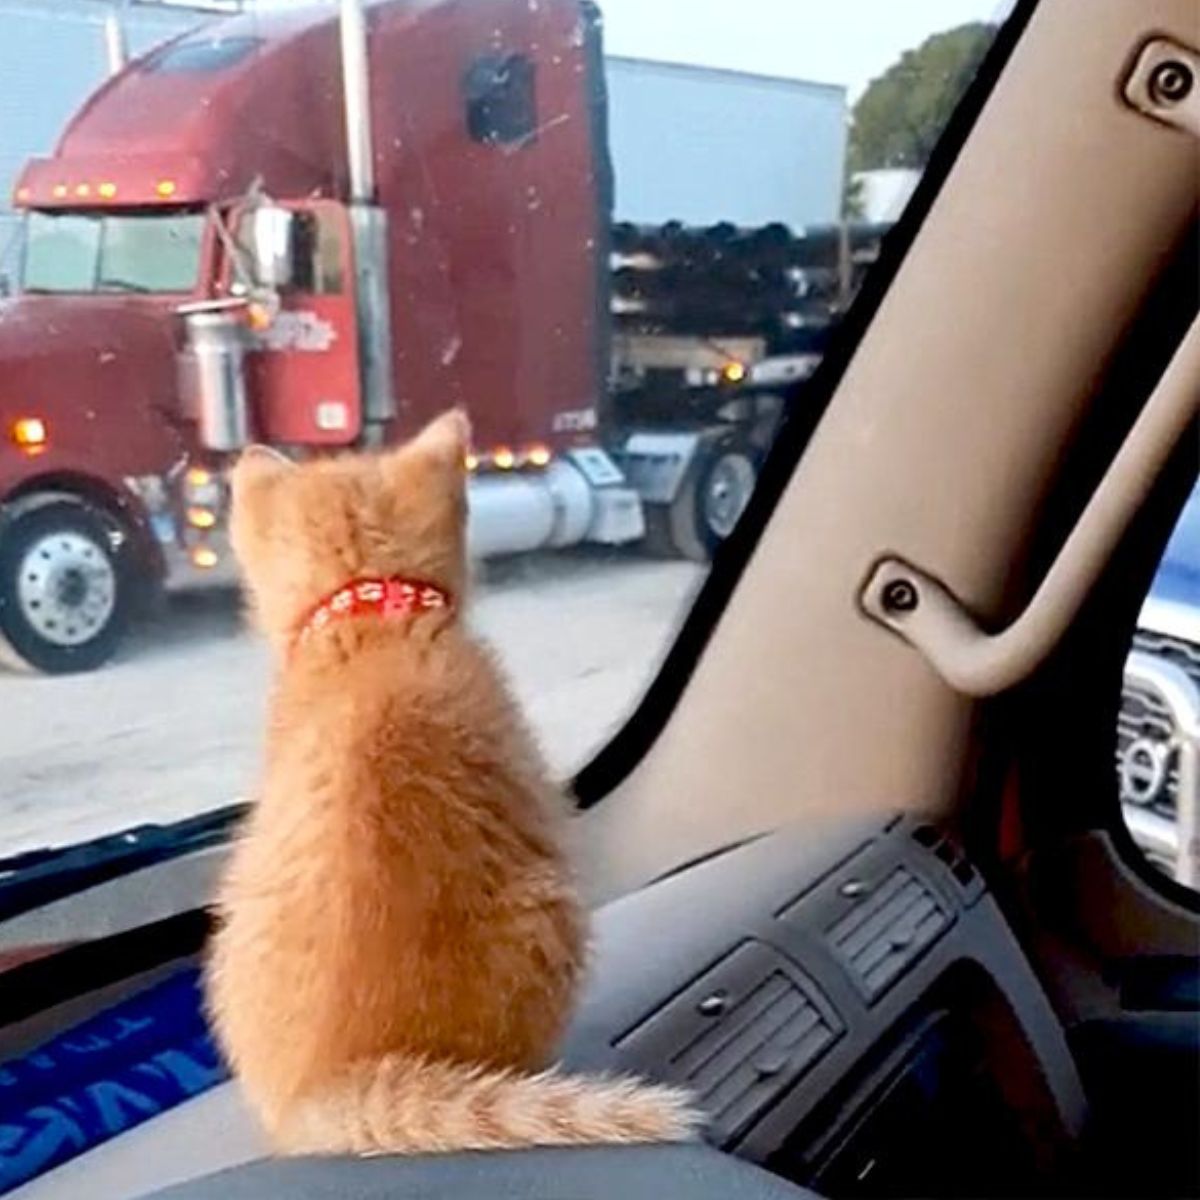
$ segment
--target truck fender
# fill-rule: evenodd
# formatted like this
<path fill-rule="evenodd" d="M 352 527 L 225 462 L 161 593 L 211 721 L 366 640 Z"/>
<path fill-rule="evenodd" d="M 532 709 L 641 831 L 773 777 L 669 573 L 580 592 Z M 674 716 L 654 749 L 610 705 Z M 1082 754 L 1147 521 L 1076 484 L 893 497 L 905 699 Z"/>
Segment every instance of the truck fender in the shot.
<path fill-rule="evenodd" d="M 144 524 L 121 513 L 121 502 L 105 485 L 81 481 L 77 487 L 73 481 L 49 480 L 42 487 L 35 479 L 22 484 L 20 491 L 0 501 L 0 533 L 14 520 L 31 512 L 54 503 L 64 502 L 100 510 L 109 518 L 122 537 L 128 540 L 132 564 L 149 582 L 160 582 L 166 572 L 161 550 Z"/>
<path fill-rule="evenodd" d="M 48 489 L 21 493 L 0 503 L 0 527 L 27 513 L 56 502 L 87 503 L 86 498 L 76 493 L 56 487 Z"/>
<path fill-rule="evenodd" d="M 613 456 L 642 501 L 653 504 L 671 504 L 677 498 L 692 465 L 706 443 L 713 441 L 728 430 L 719 427 L 701 430 L 677 431 L 640 430 L 632 432 Z"/>

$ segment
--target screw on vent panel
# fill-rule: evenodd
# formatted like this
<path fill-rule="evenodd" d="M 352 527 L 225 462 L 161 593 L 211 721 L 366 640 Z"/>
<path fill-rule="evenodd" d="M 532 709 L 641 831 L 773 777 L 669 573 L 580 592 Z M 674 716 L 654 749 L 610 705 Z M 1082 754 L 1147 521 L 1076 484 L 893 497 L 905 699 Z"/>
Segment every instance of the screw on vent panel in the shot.
<path fill-rule="evenodd" d="M 872 1000 L 881 995 L 950 925 L 950 917 L 943 904 L 926 884 L 903 867 L 897 869 L 828 930 L 827 937 L 833 951 Z"/>
<path fill-rule="evenodd" d="M 766 945 L 751 941 L 741 946 L 667 1005 L 620 1040 L 618 1046 L 639 1062 L 658 1061 L 667 1080 L 689 1088 L 708 1117 L 709 1138 L 717 1144 L 727 1144 L 741 1133 L 805 1072 L 809 1070 L 840 1035 L 843 1027 L 819 991 L 790 961 Z"/>

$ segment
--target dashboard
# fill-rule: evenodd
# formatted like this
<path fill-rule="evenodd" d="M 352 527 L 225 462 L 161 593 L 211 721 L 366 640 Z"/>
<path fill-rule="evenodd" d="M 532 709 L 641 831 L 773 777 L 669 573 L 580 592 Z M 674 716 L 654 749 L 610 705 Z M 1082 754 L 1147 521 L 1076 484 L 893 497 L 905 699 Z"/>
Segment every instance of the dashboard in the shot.
<path fill-rule="evenodd" d="M 1055 1176 L 1066 1173 L 1084 1121 L 1084 1096 L 1063 1032 L 984 879 L 944 830 L 907 816 L 847 827 L 836 837 L 786 829 L 718 853 L 605 906 L 596 915 L 592 974 L 563 1052 L 568 1070 L 640 1073 L 689 1087 L 710 1119 L 706 1147 L 441 1156 L 437 1161 L 395 1159 L 257 1162 L 266 1152 L 232 1085 L 222 1086 L 60 1167 L 15 1193 L 29 1200 L 87 1194 L 95 1199 L 146 1195 L 166 1183 L 191 1180 L 169 1194 L 180 1197 L 366 1195 L 549 1195 L 769 1196 L 974 1196 L 1052 1191 Z"/>
<path fill-rule="evenodd" d="M 824 835 L 816 845 L 803 829 L 781 831 L 718 855 L 611 904 L 598 914 L 594 978 L 568 1040 L 566 1062 L 573 1068 L 639 1072 L 690 1087 L 709 1116 L 712 1144 L 833 1196 L 1019 1194 L 1063 1169 L 1084 1122 L 1084 1095 L 1062 1030 L 983 878 L 952 839 L 936 826 L 900 817 L 881 826 L 847 829 L 837 845 Z"/>

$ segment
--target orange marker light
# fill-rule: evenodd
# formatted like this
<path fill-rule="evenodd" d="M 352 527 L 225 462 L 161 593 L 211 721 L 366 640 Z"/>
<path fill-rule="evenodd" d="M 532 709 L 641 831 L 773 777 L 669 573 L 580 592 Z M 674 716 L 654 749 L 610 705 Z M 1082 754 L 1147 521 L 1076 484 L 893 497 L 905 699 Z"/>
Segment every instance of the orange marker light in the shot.
<path fill-rule="evenodd" d="M 552 457 L 551 450 L 547 447 L 541 444 L 530 447 L 526 456 L 528 462 L 532 465 L 539 467 L 547 466 L 550 462 Z"/>
<path fill-rule="evenodd" d="M 48 445 L 48 432 L 46 424 L 42 419 L 34 417 L 23 417 L 14 421 L 10 430 L 11 439 L 20 449 L 29 454 L 40 453 Z"/>
<path fill-rule="evenodd" d="M 739 361 L 733 360 L 728 362 L 722 367 L 721 374 L 725 382 L 732 383 L 739 383 L 746 379 L 748 373 L 747 368 L 744 364 Z"/>
<path fill-rule="evenodd" d="M 253 332 L 264 332 L 272 325 L 272 315 L 270 310 L 266 305 L 256 302 L 251 302 L 246 309 L 246 323 Z"/>
<path fill-rule="evenodd" d="M 177 185 L 174 180 L 164 179 L 157 182 L 155 189 L 156 194 L 161 198 L 169 198 L 175 195 L 177 190 Z"/>
<path fill-rule="evenodd" d="M 16 191 L 15 199 L 18 204 L 28 203 L 32 197 L 32 192 L 29 187 L 23 186 Z"/>
<path fill-rule="evenodd" d="M 76 196 L 80 198 L 88 198 L 91 194 L 91 186 L 86 183 L 82 183 L 76 186 L 75 191 Z"/>
<path fill-rule="evenodd" d="M 187 509 L 187 522 L 192 526 L 199 529 L 210 529 L 214 527 L 217 520 L 216 515 L 212 510 L 198 506 Z"/>
<path fill-rule="evenodd" d="M 104 199 L 112 199 L 116 197 L 117 193 L 117 186 L 111 182 L 103 182 L 98 185 L 97 191 L 99 196 Z"/>
<path fill-rule="evenodd" d="M 219 557 L 215 550 L 207 546 L 194 547 L 190 554 L 191 562 L 198 568 L 207 570 L 216 567 L 219 561 Z"/>
<path fill-rule="evenodd" d="M 187 483 L 193 487 L 203 487 L 211 483 L 212 479 L 211 472 L 204 468 L 198 467 L 193 467 L 188 470 L 186 477 Z"/>
<path fill-rule="evenodd" d="M 512 450 L 506 447 L 500 447 L 493 452 L 492 459 L 494 464 L 498 469 L 505 470 L 510 470 L 516 465 L 516 458 Z"/>
<path fill-rule="evenodd" d="M 473 472 L 478 469 L 480 461 L 478 455 L 474 453 L 467 453 L 464 460 L 467 471 Z"/>
<path fill-rule="evenodd" d="M 52 193 L 53 197 L 59 199 L 66 198 L 69 191 L 67 184 L 60 183 L 53 186 Z"/>

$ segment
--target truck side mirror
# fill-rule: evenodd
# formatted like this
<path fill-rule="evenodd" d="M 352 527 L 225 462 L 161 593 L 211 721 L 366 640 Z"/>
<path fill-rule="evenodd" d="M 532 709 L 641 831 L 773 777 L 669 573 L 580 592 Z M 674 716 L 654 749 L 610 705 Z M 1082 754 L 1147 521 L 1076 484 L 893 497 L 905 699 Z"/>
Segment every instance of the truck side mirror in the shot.
<path fill-rule="evenodd" d="M 287 288 L 294 282 L 296 262 L 296 215 L 290 210 L 269 204 L 264 204 L 255 208 L 250 215 L 250 240 L 255 280 L 259 285 L 276 290 Z"/>

